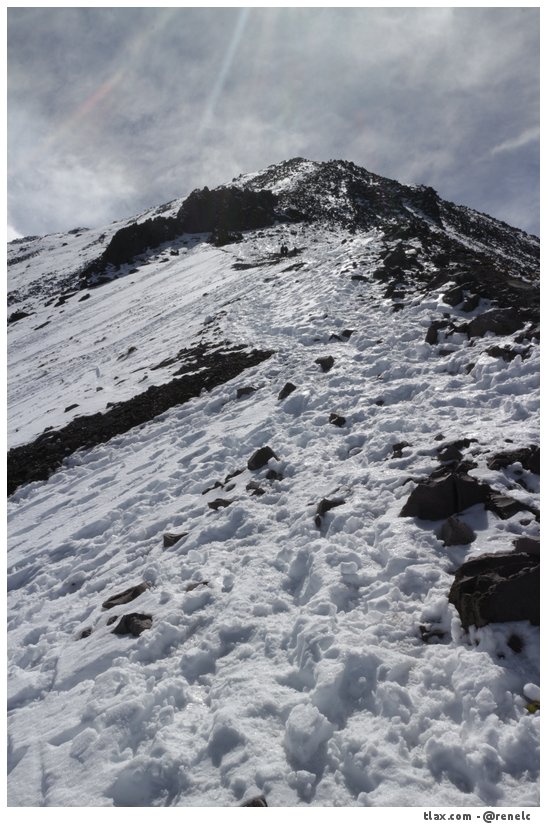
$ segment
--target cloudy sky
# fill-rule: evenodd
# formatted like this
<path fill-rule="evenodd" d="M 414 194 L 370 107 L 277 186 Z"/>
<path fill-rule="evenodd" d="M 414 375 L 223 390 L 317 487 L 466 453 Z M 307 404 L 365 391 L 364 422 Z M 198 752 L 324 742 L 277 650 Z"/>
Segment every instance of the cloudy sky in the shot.
<path fill-rule="evenodd" d="M 539 235 L 539 8 L 298 8 L 288 7 L 261 8 L 12 8 L 8 9 L 8 236 L 47 233 L 82 226 L 97 226 L 189 193 L 193 188 L 227 183 L 239 173 L 256 170 L 296 155 L 315 160 L 346 159 L 401 182 L 431 184 L 443 198 L 472 207 Z"/>

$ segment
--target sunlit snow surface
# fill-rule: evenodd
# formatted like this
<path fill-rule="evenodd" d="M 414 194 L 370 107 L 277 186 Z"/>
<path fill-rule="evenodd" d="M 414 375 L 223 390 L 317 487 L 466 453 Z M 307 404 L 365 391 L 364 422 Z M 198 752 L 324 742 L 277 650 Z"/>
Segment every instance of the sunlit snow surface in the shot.
<path fill-rule="evenodd" d="M 466 454 L 479 464 L 469 474 L 536 506 L 538 495 L 513 487 L 509 473 L 488 471 L 485 457 L 504 448 L 538 442 L 538 351 L 508 363 L 484 352 L 505 339 L 485 337 L 471 347 L 463 334 L 447 339 L 443 357 L 423 340 L 431 319 L 453 309 L 442 304 L 442 293 L 409 294 L 396 314 L 380 283 L 351 281 L 351 274 L 370 275 L 384 246 L 380 234 L 359 235 L 303 227 L 246 234 L 245 242 L 218 249 L 193 241 L 175 257 L 161 251 L 134 273 L 55 307 L 30 298 L 35 314 L 9 326 L 9 446 L 31 441 L 47 426 L 62 427 L 76 415 L 99 411 L 173 375 L 176 365 L 151 372 L 151 367 L 203 338 L 275 350 L 273 357 L 234 380 L 92 450 L 70 456 L 50 480 L 21 487 L 8 502 L 8 789 L 10 806 L 236 806 L 248 797 L 264 793 L 270 806 L 526 806 L 538 804 L 539 716 L 525 709 L 539 682 L 539 630 L 525 623 L 492 625 L 465 635 L 447 597 L 455 570 L 467 557 L 511 549 L 516 535 L 537 535 L 537 523 L 520 513 L 504 522 L 478 505 L 464 514 L 479 536 L 469 547 L 445 548 L 436 535 L 440 524 L 398 517 L 414 483 L 437 467 L 435 436 L 478 438 Z M 49 238 L 50 249 L 32 263 L 57 271 L 83 264 L 79 252 L 100 233 Z M 131 611 L 153 615 L 153 625 L 138 638 L 114 635 L 106 620 Z M 247 459 L 262 445 L 270 445 L 280 459 L 269 462 L 284 480 L 265 480 L 266 469 L 249 472 Z M 103 611 L 102 602 L 144 580 L 152 587 L 126 606 Z M 313 519 L 323 497 L 342 497 L 346 503 L 326 513 L 320 530 Z M 298 258 L 265 263 L 283 241 L 303 249 Z M 447 633 L 438 643 L 425 644 L 419 625 L 432 624 Z M 164 532 L 189 532 L 174 548 L 163 549 Z M 14 288 L 21 287 L 27 261 L 13 266 Z M 506 645 L 513 631 L 525 641 L 519 655 Z M 202 492 L 236 470 L 244 470 L 223 488 Z M 324 374 L 314 360 L 331 353 L 334 367 Z M 276 397 L 288 380 L 298 387 L 284 402 Z M 348 419 L 341 429 L 328 423 L 332 411 Z M 214 512 L 207 504 L 220 496 L 232 503 Z M 253 497 L 245 486 L 257 480 L 266 493 Z M 237 400 L 237 387 L 256 386 L 256 393 Z M 346 329 L 356 330 L 346 342 L 328 339 Z M 392 458 L 392 445 L 407 440 L 400 458 Z M 255 268 L 232 269 L 234 262 L 255 263 Z M 187 592 L 189 583 L 209 582 Z"/>

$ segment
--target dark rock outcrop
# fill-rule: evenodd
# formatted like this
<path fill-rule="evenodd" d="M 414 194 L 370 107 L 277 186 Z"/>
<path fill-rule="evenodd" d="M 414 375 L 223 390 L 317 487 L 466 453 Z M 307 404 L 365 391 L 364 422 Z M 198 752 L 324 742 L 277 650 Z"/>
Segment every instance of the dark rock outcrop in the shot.
<path fill-rule="evenodd" d="M 88 448 L 108 440 L 156 417 L 170 408 L 200 395 L 203 390 L 209 390 L 235 377 L 245 369 L 257 365 L 271 356 L 273 352 L 250 351 L 221 351 L 215 350 L 201 361 L 204 368 L 197 373 L 192 372 L 158 386 L 152 386 L 145 392 L 127 401 L 119 402 L 103 413 L 78 417 L 61 429 L 44 433 L 31 443 L 11 449 L 8 453 L 8 479 L 7 490 L 10 495 L 21 485 L 32 481 L 45 480 L 60 466 L 66 457 L 81 448 Z"/>
<path fill-rule="evenodd" d="M 346 422 L 346 418 L 336 413 L 330 413 L 329 418 L 329 423 L 338 427 L 343 427 Z"/>
<path fill-rule="evenodd" d="M 526 620 L 537 626 L 540 621 L 540 575 L 539 558 L 527 553 L 512 552 L 484 555 L 464 563 L 457 571 L 449 595 L 449 602 L 455 606 L 459 613 L 462 625 L 466 629 L 473 625 L 480 627 L 490 623 Z"/>

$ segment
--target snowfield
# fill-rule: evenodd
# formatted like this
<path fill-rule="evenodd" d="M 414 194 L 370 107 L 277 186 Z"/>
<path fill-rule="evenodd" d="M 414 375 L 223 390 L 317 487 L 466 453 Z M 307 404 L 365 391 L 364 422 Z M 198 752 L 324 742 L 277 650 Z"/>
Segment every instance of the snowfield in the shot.
<path fill-rule="evenodd" d="M 243 241 L 218 249 L 192 237 L 172 255 L 167 245 L 130 273 L 55 307 L 38 292 L 24 303 L 34 313 L 8 327 L 9 448 L 30 442 L 49 426 L 56 428 L 171 379 L 178 363 L 152 369 L 200 340 L 273 350 L 273 356 L 234 379 L 92 449 L 71 454 L 49 480 L 22 485 L 8 500 L 8 802 L 10 806 L 235 806 L 262 794 L 270 807 L 534 806 L 539 804 L 539 712 L 529 711 L 539 689 L 539 629 L 524 621 L 464 630 L 448 595 L 457 567 L 480 554 L 510 551 L 517 536 L 538 537 L 538 522 L 522 511 L 503 521 L 478 503 L 460 516 L 478 535 L 471 545 L 443 546 L 439 523 L 399 516 L 414 486 L 439 466 L 437 448 L 463 438 L 474 439 L 464 455 L 478 464 L 468 474 L 531 506 L 538 504 L 537 476 L 523 469 L 526 486 L 515 486 L 514 468 L 493 472 L 485 460 L 499 450 L 539 443 L 539 346 L 508 362 L 485 351 L 513 340 L 490 334 L 472 341 L 458 332 L 433 346 L 423 340 L 432 320 L 447 312 L 466 321 L 490 308 L 486 300 L 465 314 L 442 301 L 447 288 L 406 294 L 398 308 L 372 275 L 386 242 L 380 230 L 360 234 L 303 224 L 245 233 Z M 98 229 L 54 238 L 35 258 L 42 268 L 25 270 L 28 260 L 11 266 L 12 288 L 28 288 L 35 271 L 77 268 L 82 247 L 97 240 Z M 151 625 L 137 637 L 113 634 L 114 620 L 129 612 L 151 617 Z M 149 586 L 128 604 L 103 609 L 105 600 L 143 582 Z M 261 469 L 249 470 L 246 462 L 264 445 L 276 453 Z M 300 250 L 293 259 L 276 255 L 282 242 Z M 289 380 L 297 388 L 281 401 L 277 396 Z M 335 363 L 325 372 L 316 359 L 331 355 Z M 506 643 L 516 633 L 523 643 L 519 653 Z M 316 516 L 323 498 L 338 504 Z M 164 534 L 186 535 L 164 547 Z M 346 419 L 341 426 L 329 421 L 333 413 Z"/>

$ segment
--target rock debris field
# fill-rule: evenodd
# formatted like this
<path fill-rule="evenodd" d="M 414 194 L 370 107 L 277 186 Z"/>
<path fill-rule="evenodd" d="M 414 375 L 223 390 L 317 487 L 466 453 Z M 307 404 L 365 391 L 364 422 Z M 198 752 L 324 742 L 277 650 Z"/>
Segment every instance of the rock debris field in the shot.
<path fill-rule="evenodd" d="M 492 325 L 487 314 L 500 309 L 483 295 L 464 308 L 452 280 L 422 289 L 374 277 L 386 254 L 403 247 L 379 229 L 352 233 L 338 227 L 302 223 L 250 231 L 239 241 L 215 248 L 194 235 L 136 261 L 137 271 L 69 297 L 56 307 L 32 286 L 27 258 L 13 264 L 13 283 L 27 291 L 9 328 L 9 441 L 12 466 L 25 465 L 8 498 L 8 801 L 12 806 L 533 806 L 539 804 L 539 450 L 539 345 L 530 323 Z M 85 246 L 98 243 L 99 231 L 81 229 L 80 234 L 39 239 L 34 264 L 45 285 L 86 260 Z M 90 443 L 96 420 L 123 416 L 150 387 L 167 387 L 183 375 L 193 379 L 191 396 Z M 415 256 L 435 274 L 417 236 L 403 241 L 406 261 Z M 38 443 L 56 443 L 56 455 L 45 471 Z M 293 261 L 277 254 L 282 242 L 298 250 Z M 56 277 L 39 270 L 46 255 Z M 207 368 L 219 373 L 208 385 Z"/>

